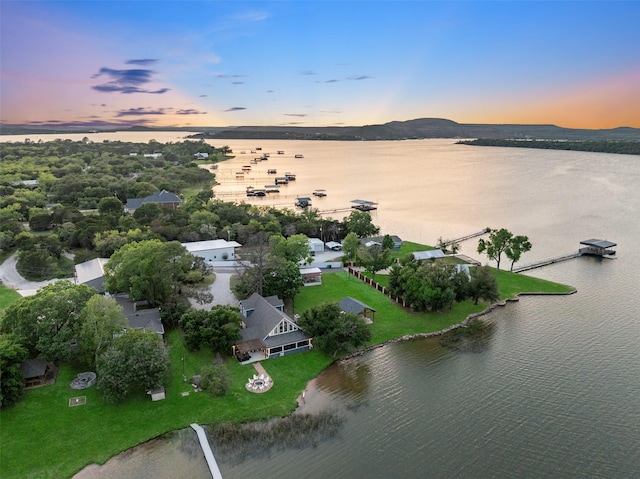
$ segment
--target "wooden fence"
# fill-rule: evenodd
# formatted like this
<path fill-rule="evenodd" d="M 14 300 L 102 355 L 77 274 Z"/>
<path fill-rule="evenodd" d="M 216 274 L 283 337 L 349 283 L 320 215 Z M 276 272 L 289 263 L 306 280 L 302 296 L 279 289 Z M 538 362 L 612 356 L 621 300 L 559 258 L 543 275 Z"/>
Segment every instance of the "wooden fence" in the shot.
<path fill-rule="evenodd" d="M 406 308 L 407 306 L 403 298 L 399 296 L 392 295 L 387 288 L 381 285 L 370 278 L 366 276 L 359 271 L 350 266 L 347 266 L 347 272 L 351 275 L 362 281 L 385 295 L 398 304 L 400 304 Z"/>

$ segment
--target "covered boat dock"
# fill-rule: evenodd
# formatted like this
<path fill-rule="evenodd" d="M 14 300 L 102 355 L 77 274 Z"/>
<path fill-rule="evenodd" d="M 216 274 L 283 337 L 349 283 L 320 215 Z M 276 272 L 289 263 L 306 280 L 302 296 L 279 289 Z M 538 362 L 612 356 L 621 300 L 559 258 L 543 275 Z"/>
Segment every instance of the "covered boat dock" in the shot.
<path fill-rule="evenodd" d="M 614 249 L 617 245 L 616 243 L 605 240 L 595 239 L 590 239 L 579 242 L 585 247 L 580 248 L 579 252 L 583 255 L 608 256 L 617 254 Z"/>

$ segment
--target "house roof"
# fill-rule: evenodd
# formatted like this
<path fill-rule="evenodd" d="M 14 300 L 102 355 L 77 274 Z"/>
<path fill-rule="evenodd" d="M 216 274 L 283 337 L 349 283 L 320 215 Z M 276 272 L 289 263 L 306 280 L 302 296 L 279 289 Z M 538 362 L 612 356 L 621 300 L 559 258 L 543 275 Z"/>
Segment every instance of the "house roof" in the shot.
<path fill-rule="evenodd" d="M 98 279 L 104 278 L 104 265 L 110 260 L 107 258 L 96 258 L 91 260 L 75 265 L 75 270 L 77 282 L 80 284 L 86 284 Z"/>
<path fill-rule="evenodd" d="M 301 275 L 316 274 L 321 274 L 322 272 L 320 268 L 314 267 L 310 267 L 312 268 L 300 268 L 300 270 L 299 270 Z"/>
<path fill-rule="evenodd" d="M 346 313 L 352 313 L 359 314 L 366 310 L 376 311 L 375 309 L 360 301 L 351 297 L 346 297 L 340 301 L 339 305 L 340 309 Z"/>
<path fill-rule="evenodd" d="M 27 359 L 21 363 L 20 367 L 22 374 L 25 379 L 30 379 L 40 377 L 45 375 L 48 363 L 44 360 L 40 359 Z"/>
<path fill-rule="evenodd" d="M 194 253 L 202 251 L 221 249 L 233 247 L 239 247 L 243 246 L 235 241 L 229 241 L 222 239 L 215 239 L 217 240 L 199 241 L 193 242 L 181 243 L 190 253 Z"/>
<path fill-rule="evenodd" d="M 295 323 L 286 313 L 276 308 L 284 306 L 282 302 L 277 296 L 263 297 L 255 293 L 247 299 L 240 301 L 241 308 L 245 313 L 244 321 L 246 328 L 239 330 L 244 342 L 257 339 L 261 341 L 268 347 L 274 347 L 308 339 L 308 337 L 300 330 L 269 336 L 269 333 L 283 320 L 295 324 Z"/>
<path fill-rule="evenodd" d="M 340 243 L 332 241 L 326 243 L 324 245 L 330 249 L 342 249 L 342 245 Z"/>
<path fill-rule="evenodd" d="M 441 258 L 445 256 L 444 252 L 440 249 L 433 250 L 413 252 L 413 257 L 417 260 L 424 260 L 428 259 Z"/>
<path fill-rule="evenodd" d="M 164 334 L 164 329 L 158 308 L 140 309 L 137 307 L 137 303 L 131 300 L 127 294 L 120 294 L 112 296 L 123 309 L 123 314 L 126 318 L 130 328 L 142 329 L 160 334 Z"/>
<path fill-rule="evenodd" d="M 132 198 L 127 200 L 126 208 L 134 210 L 138 208 L 143 204 L 148 203 L 164 204 L 177 203 L 181 203 L 182 199 L 175 194 L 167 191 L 163 190 L 155 193 L 144 198 Z"/>
<path fill-rule="evenodd" d="M 590 239 L 588 240 L 584 240 L 579 243 L 588 246 L 605 249 L 617 246 L 617 244 L 606 240 L 594 239 Z"/>

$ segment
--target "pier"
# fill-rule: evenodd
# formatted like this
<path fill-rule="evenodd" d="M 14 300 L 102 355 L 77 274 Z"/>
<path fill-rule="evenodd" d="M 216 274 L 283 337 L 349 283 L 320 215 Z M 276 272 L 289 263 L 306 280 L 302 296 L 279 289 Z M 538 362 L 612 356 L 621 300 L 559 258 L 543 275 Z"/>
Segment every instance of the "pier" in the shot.
<path fill-rule="evenodd" d="M 606 240 L 594 239 L 590 239 L 579 242 L 583 247 L 576 252 L 556 257 L 547 259 L 521 266 L 512 269 L 512 272 L 517 273 L 564 261 L 585 255 L 602 257 L 605 258 L 615 258 L 615 250 L 613 249 L 617 244 Z"/>
<path fill-rule="evenodd" d="M 564 261 L 578 257 L 583 255 L 582 251 L 572 253 L 552 258 L 550 258 L 536 262 L 513 268 L 512 271 L 514 273 L 518 273 L 538 268 L 544 266 Z"/>
<path fill-rule="evenodd" d="M 206 434 L 204 430 L 200 425 L 194 423 L 190 425 L 196 432 L 202 449 L 213 479 L 223 479 L 221 473 L 214 456 L 209 444 Z"/>
<path fill-rule="evenodd" d="M 444 241 L 441 245 L 445 247 L 447 246 L 477 237 L 481 236 L 488 233 L 488 229 L 486 228 L 478 232 L 474 233 L 458 238 L 450 240 Z"/>

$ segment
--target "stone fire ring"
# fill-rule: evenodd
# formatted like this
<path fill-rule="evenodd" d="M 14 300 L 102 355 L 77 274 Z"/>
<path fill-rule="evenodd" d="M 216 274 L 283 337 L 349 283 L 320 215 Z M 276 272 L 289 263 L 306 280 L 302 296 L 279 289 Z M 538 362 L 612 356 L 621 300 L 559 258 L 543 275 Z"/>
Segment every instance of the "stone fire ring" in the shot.
<path fill-rule="evenodd" d="M 93 385 L 96 381 L 96 373 L 92 372 L 84 372 L 79 374 L 70 382 L 70 387 L 75 390 L 80 390 L 85 389 Z"/>
<path fill-rule="evenodd" d="M 263 378 L 254 376 L 254 378 L 250 379 L 245 385 L 246 389 L 251 392 L 256 393 L 263 393 L 269 390 L 273 385 L 273 381 L 268 375 Z"/>

